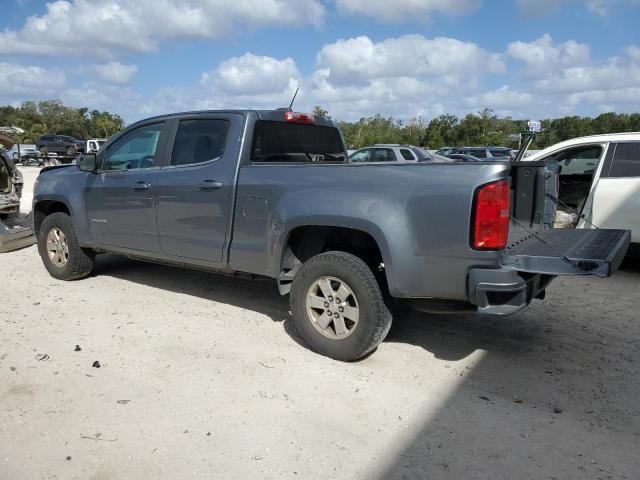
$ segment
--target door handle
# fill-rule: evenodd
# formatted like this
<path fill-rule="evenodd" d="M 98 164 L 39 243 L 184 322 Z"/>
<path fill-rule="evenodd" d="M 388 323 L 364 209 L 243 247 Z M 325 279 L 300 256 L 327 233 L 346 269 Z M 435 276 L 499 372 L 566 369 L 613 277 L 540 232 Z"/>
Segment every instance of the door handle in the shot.
<path fill-rule="evenodd" d="M 213 180 L 205 180 L 197 187 L 201 190 L 207 191 L 210 190 L 215 190 L 219 189 L 223 187 L 223 183 Z"/>
<path fill-rule="evenodd" d="M 143 181 L 137 181 L 131 188 L 138 191 L 147 190 L 151 188 L 151 186 L 150 184 Z"/>

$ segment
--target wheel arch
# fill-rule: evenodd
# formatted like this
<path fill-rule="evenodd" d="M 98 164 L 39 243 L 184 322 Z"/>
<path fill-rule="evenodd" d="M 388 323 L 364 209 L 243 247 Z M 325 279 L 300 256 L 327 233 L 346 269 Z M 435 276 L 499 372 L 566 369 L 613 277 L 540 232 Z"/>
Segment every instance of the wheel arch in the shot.
<path fill-rule="evenodd" d="M 386 239 L 378 227 L 374 225 L 365 225 L 369 222 L 328 222 L 316 221 L 314 222 L 304 222 L 292 224 L 286 231 L 278 259 L 277 266 L 279 270 L 278 284 L 281 295 L 289 293 L 292 280 L 300 266 L 311 257 L 329 251 L 341 251 L 353 254 L 363 260 L 386 287 L 386 269 L 390 262 L 390 253 Z"/>
<path fill-rule="evenodd" d="M 34 233 L 38 236 L 41 225 L 45 218 L 50 215 L 57 212 L 65 213 L 70 216 L 72 216 L 72 211 L 64 200 L 56 199 L 44 199 L 36 202 L 33 207 L 33 211 Z"/>

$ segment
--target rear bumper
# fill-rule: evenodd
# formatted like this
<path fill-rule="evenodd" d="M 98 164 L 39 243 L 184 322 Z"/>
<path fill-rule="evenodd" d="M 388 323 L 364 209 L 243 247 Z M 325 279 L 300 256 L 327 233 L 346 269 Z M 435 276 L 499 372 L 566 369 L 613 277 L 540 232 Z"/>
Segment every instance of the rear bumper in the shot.
<path fill-rule="evenodd" d="M 468 293 L 470 303 L 477 307 L 478 313 L 502 316 L 514 314 L 530 304 L 531 300 L 535 298 L 544 298 L 545 289 L 555 277 L 550 275 L 521 273 L 511 269 L 473 269 L 469 272 L 468 281 Z"/>
<path fill-rule="evenodd" d="M 0 221 L 0 253 L 3 253 L 33 245 L 36 241 L 31 225 L 31 216 L 8 220 Z"/>

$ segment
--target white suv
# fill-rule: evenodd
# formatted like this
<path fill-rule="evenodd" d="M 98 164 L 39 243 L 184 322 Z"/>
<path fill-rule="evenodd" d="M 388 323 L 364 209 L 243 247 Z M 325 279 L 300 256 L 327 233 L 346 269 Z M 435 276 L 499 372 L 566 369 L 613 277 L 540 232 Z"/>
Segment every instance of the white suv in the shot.
<path fill-rule="evenodd" d="M 640 242 L 640 132 L 630 133 L 599 135 L 577 138 L 559 143 L 527 157 L 524 161 L 557 160 L 561 167 L 558 210 L 567 214 L 564 219 L 569 219 L 568 226 L 574 226 L 578 228 L 603 228 L 628 229 L 632 231 L 632 241 L 635 250 Z"/>
<path fill-rule="evenodd" d="M 424 149 L 410 145 L 390 144 L 377 144 L 371 146 L 359 149 L 352 153 L 349 157 L 349 161 L 354 163 L 371 162 L 393 162 L 406 163 L 430 161 L 434 160 L 433 156 Z"/>

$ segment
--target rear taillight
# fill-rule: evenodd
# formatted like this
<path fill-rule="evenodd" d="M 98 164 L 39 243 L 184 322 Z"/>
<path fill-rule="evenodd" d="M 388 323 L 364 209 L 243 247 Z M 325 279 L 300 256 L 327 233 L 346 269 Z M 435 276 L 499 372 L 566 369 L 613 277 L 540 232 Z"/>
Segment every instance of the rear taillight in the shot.
<path fill-rule="evenodd" d="M 313 114 L 295 112 L 289 111 L 285 111 L 285 121 L 290 123 L 307 124 L 315 124 L 315 118 Z"/>
<path fill-rule="evenodd" d="M 473 229 L 471 237 L 471 245 L 474 250 L 500 250 L 506 248 L 509 225 L 509 200 L 510 188 L 508 180 L 500 180 L 479 187 L 475 192 L 472 221 Z"/>

